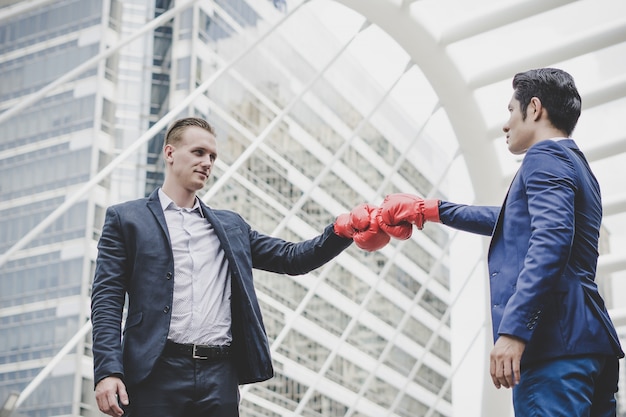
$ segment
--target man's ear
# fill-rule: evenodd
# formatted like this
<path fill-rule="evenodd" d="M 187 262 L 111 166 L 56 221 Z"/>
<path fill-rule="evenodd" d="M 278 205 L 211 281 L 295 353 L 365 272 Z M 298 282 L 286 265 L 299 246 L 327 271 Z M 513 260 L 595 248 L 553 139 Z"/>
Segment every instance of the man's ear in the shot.
<path fill-rule="evenodd" d="M 540 99 L 536 97 L 532 97 L 527 108 L 527 114 L 531 117 L 533 121 L 538 121 L 542 116 L 546 110 L 543 107 Z"/>
<path fill-rule="evenodd" d="M 164 160 L 167 162 L 171 162 L 173 158 L 172 153 L 173 155 L 174 147 L 170 144 L 166 144 L 168 145 L 165 145 L 163 150 Z"/>

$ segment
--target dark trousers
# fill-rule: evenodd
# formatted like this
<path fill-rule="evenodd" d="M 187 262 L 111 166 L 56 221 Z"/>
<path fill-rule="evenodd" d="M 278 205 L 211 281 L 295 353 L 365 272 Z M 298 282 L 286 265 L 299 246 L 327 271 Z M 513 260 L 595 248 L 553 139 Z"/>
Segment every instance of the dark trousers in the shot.
<path fill-rule="evenodd" d="M 237 376 L 233 362 L 229 359 L 207 360 L 201 360 L 183 356 L 163 355 L 157 362 L 152 372 L 147 379 L 135 386 L 128 387 L 129 401 L 125 416 L 132 417 L 238 417 L 239 392 Z"/>
<path fill-rule="evenodd" d="M 603 356 L 587 356 L 581 357 L 561 358 L 527 366 L 522 369 L 520 383 L 513 390 L 513 400 L 515 415 L 521 417 L 616 417 L 616 401 L 615 394 L 618 388 L 619 366 L 617 357 Z"/>

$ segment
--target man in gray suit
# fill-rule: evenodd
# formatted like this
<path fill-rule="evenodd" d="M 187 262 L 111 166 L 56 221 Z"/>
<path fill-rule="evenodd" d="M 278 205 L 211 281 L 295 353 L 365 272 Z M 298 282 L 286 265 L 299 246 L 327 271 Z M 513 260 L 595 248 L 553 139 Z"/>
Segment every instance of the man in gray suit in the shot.
<path fill-rule="evenodd" d="M 214 130 L 206 121 L 196 118 L 185 118 L 175 122 L 167 131 L 163 152 L 166 168 L 165 182 L 149 197 L 120 204 L 108 208 L 100 241 L 92 294 L 94 376 L 97 403 L 101 411 L 112 416 L 174 416 L 232 417 L 238 415 L 239 385 L 266 380 L 274 376 L 269 347 L 253 283 L 252 268 L 292 275 L 304 274 L 331 260 L 354 241 L 364 250 L 376 250 L 389 242 L 389 236 L 379 229 L 375 214 L 377 208 L 364 204 L 339 217 L 318 236 L 306 241 L 295 243 L 258 233 L 237 213 L 209 208 L 195 195 L 205 185 L 217 156 L 217 149 Z M 126 294 L 128 297 L 128 314 L 122 340 L 121 321 Z"/>

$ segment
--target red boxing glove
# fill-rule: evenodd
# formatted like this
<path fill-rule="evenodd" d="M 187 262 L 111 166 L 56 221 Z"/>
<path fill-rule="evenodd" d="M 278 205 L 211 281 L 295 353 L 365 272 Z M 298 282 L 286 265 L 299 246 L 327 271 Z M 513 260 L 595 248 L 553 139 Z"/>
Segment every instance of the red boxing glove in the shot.
<path fill-rule="evenodd" d="M 434 199 L 426 200 L 414 195 L 398 193 L 387 195 L 380 208 L 380 214 L 378 219 L 381 229 L 395 237 L 398 232 L 398 226 L 409 223 L 414 225 L 421 230 L 426 221 L 440 222 L 439 215 L 439 200 Z"/>
<path fill-rule="evenodd" d="M 406 240 L 412 236 L 413 224 L 407 221 L 402 221 L 397 224 L 393 225 L 386 224 L 382 218 L 382 213 L 379 208 L 377 215 L 377 221 L 381 230 L 392 237 L 401 240 Z"/>
<path fill-rule="evenodd" d="M 390 236 L 380 229 L 379 223 L 377 218 L 379 210 L 377 207 L 367 204 L 361 204 L 353 209 L 350 214 L 352 226 L 355 229 L 353 238 L 358 247 L 367 251 L 373 251 L 383 248 L 390 240 Z"/>
<path fill-rule="evenodd" d="M 339 236 L 345 238 L 352 239 L 355 231 L 352 225 L 350 213 L 343 213 L 337 217 L 333 226 L 334 233 Z"/>

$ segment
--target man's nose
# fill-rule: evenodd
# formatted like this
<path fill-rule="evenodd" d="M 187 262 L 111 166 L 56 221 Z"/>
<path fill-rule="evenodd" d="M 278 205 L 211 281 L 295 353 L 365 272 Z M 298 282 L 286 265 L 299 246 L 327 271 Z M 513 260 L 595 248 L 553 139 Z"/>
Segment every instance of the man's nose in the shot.
<path fill-rule="evenodd" d="M 211 157 L 209 156 L 207 156 L 203 158 L 201 164 L 205 167 L 211 167 L 213 163 L 213 161 Z"/>

